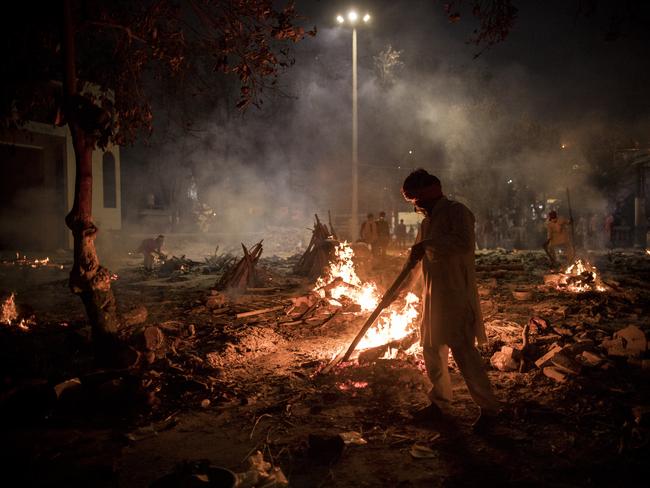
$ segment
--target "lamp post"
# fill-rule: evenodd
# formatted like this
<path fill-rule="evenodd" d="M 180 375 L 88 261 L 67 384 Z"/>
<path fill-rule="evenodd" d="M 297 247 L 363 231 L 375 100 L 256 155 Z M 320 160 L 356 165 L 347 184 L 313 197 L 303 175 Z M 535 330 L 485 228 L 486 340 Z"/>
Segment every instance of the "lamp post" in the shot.
<path fill-rule="evenodd" d="M 352 240 L 356 239 L 359 226 L 358 216 L 359 212 L 359 189 L 358 166 L 358 107 L 357 84 L 357 31 L 356 27 L 359 21 L 359 14 L 354 10 L 350 10 L 346 16 L 341 15 L 337 15 L 336 19 L 339 25 L 346 24 L 352 26 L 352 180 L 351 203 L 350 236 Z M 361 19 L 363 23 L 367 24 L 370 20 L 370 16 L 367 12 Z"/>

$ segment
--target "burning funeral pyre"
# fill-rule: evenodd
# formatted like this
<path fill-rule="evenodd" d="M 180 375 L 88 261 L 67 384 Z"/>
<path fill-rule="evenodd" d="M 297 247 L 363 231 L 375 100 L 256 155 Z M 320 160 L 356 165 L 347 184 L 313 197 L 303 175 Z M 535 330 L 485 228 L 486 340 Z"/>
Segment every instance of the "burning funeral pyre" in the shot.
<path fill-rule="evenodd" d="M 327 299 L 332 306 L 343 307 L 352 304 L 357 305 L 361 312 L 370 312 L 376 308 L 382 296 L 373 282 L 363 282 L 356 273 L 354 262 L 354 249 L 346 242 L 342 242 L 335 247 L 334 258 L 325 272 L 316 282 L 315 290 L 323 299 Z M 409 292 L 404 299 L 394 304 L 381 315 L 374 326 L 369 329 L 357 346 L 357 350 L 364 350 L 398 342 L 410 336 L 415 340 L 417 335 L 417 323 L 419 298 L 414 294 Z M 414 340 L 407 347 L 412 346 Z"/>
<path fill-rule="evenodd" d="M 15 293 L 11 293 L 7 295 L 3 294 L 0 298 L 0 324 L 8 326 L 15 326 L 19 329 L 24 330 L 28 330 L 30 321 L 23 318 L 19 319 L 19 316 L 15 301 Z"/>
<path fill-rule="evenodd" d="M 559 278 L 558 284 L 558 288 L 572 292 L 579 293 L 593 291 L 604 292 L 607 288 L 599 276 L 595 267 L 588 262 L 580 259 L 569 266 Z"/>

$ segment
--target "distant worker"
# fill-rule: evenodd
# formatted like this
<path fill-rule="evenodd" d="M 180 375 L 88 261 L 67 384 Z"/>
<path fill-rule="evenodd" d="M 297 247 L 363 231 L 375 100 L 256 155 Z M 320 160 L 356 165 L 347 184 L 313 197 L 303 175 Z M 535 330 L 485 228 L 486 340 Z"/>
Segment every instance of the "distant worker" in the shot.
<path fill-rule="evenodd" d="M 410 225 L 408 229 L 407 236 L 407 240 L 410 246 L 414 241 L 416 236 L 415 231 L 415 227 L 412 225 Z"/>
<path fill-rule="evenodd" d="M 573 263 L 575 255 L 574 246 L 571 236 L 569 226 L 572 222 L 564 218 L 559 218 L 556 211 L 550 211 L 548 215 L 548 220 L 546 224 L 547 230 L 547 238 L 543 246 L 550 260 L 553 267 L 557 267 L 559 264 L 556 254 L 556 250 L 561 248 L 566 253 L 568 264 Z"/>
<path fill-rule="evenodd" d="M 396 246 L 398 249 L 402 249 L 405 247 L 407 234 L 406 227 L 402 218 L 399 222 L 395 227 L 394 235 L 395 237 Z"/>
<path fill-rule="evenodd" d="M 154 239 L 151 238 L 143 240 L 137 250 L 139 252 L 143 254 L 144 260 L 144 268 L 149 271 L 153 270 L 155 257 L 162 259 L 166 259 L 166 255 L 162 251 L 162 247 L 165 239 L 163 235 L 159 235 Z"/>
<path fill-rule="evenodd" d="M 604 238 L 606 247 L 610 249 L 614 248 L 613 231 L 614 224 L 615 222 L 615 218 L 612 212 L 608 212 L 606 216 L 605 216 L 603 228 L 604 232 Z"/>
<path fill-rule="evenodd" d="M 379 213 L 379 218 L 376 222 L 376 226 L 377 234 L 375 255 L 381 260 L 385 259 L 387 248 L 390 242 L 390 228 L 389 224 L 385 218 L 387 214 L 383 211 Z"/>
<path fill-rule="evenodd" d="M 372 213 L 368 213 L 367 216 L 367 220 L 362 223 L 360 231 L 360 240 L 368 244 L 373 248 L 376 244 L 377 234 L 377 229 L 376 222 Z"/>

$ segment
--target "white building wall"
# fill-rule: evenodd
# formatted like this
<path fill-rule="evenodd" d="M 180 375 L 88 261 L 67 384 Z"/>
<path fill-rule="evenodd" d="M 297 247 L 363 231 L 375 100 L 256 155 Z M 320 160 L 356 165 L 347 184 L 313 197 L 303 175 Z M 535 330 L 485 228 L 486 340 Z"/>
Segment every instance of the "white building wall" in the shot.
<path fill-rule="evenodd" d="M 109 145 L 105 151 L 97 149 L 93 153 L 92 159 L 93 165 L 93 215 L 95 223 L 100 229 L 105 231 L 120 230 L 122 226 L 121 217 L 121 198 L 120 155 L 119 146 Z M 60 127 L 34 122 L 26 125 L 25 129 L 34 132 L 65 137 L 65 181 L 67 208 L 68 212 L 72 207 L 74 198 L 74 190 L 76 170 L 74 152 L 71 135 L 67 126 Z M 115 159 L 116 183 L 116 208 L 104 208 L 103 161 L 104 152 L 112 152 Z M 72 235 L 69 231 L 68 244 L 71 249 L 73 247 Z M 63 219 L 61 225 L 65 225 Z"/>

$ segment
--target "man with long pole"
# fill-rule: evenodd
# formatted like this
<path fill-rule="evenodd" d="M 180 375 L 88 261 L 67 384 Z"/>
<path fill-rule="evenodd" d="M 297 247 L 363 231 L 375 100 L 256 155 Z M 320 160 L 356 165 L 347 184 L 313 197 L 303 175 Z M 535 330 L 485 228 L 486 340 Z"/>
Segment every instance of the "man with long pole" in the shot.
<path fill-rule="evenodd" d="M 484 343 L 487 339 L 481 313 L 476 283 L 474 250 L 475 242 L 473 213 L 464 205 L 448 199 L 443 195 L 440 180 L 422 168 L 411 173 L 404 181 L 402 191 L 404 198 L 414 205 L 416 211 L 424 215 L 416 242 L 402 271 L 357 335 L 340 360 L 347 361 L 363 336 L 383 310 L 396 298 L 405 284 L 414 282 L 408 277 L 420 262 L 423 276 L 423 309 L 420 336 L 427 373 L 432 385 L 429 395 L 430 404 L 414 413 L 415 420 L 435 423 L 441 421 L 452 399 L 451 381 L 448 369 L 448 357 L 450 348 L 466 383 L 472 399 L 479 405 L 481 413 L 473 425 L 475 431 L 484 431 L 494 424 L 499 412 L 499 403 L 494 395 L 475 342 Z"/>

